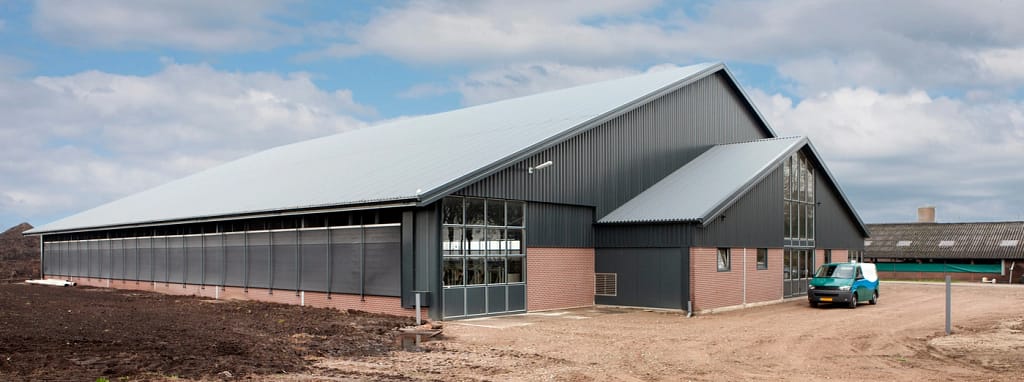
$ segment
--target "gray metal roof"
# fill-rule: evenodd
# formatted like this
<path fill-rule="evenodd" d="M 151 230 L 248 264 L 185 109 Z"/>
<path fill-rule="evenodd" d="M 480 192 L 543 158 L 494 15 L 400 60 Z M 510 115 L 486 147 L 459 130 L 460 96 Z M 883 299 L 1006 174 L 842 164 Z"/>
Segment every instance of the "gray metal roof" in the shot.
<path fill-rule="evenodd" d="M 723 64 L 701 64 L 586 85 L 425 116 L 398 120 L 371 127 L 269 149 L 100 206 L 33 229 L 27 233 L 63 232 L 108 227 L 166 222 L 312 208 L 321 208 L 390 202 L 421 202 L 435 199 L 491 169 L 525 155 L 543 144 L 592 127 L 642 103 L 716 72 L 723 71 L 732 78 Z"/>
<path fill-rule="evenodd" d="M 920 223 L 868 224 L 872 236 L 865 241 L 865 256 L 873 258 L 955 259 L 1024 259 L 1024 222 L 1020 221 L 1007 222 L 951 223 Z"/>
<path fill-rule="evenodd" d="M 752 187 L 765 177 L 787 157 L 808 143 L 807 139 L 802 137 L 764 139 L 750 142 L 719 145 L 715 146 L 599 220 L 602 223 L 669 222 L 694 221 L 706 224 L 736 201 Z"/>

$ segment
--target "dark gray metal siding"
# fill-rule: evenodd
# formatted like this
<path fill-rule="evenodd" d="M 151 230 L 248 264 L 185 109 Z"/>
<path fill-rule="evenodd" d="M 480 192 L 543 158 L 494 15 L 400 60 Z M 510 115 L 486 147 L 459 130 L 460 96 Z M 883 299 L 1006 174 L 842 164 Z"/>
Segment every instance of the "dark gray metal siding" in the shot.
<path fill-rule="evenodd" d="M 617 296 L 595 296 L 595 303 L 602 304 L 680 309 L 685 308 L 685 299 L 689 294 L 687 290 L 688 282 L 685 277 L 688 265 L 684 260 L 684 252 L 682 248 L 599 248 L 595 250 L 595 273 L 617 273 Z"/>
<path fill-rule="evenodd" d="M 815 218 L 815 231 L 816 247 L 821 248 L 849 249 L 864 250 L 864 236 L 858 228 L 858 224 L 843 205 L 842 199 L 838 197 L 837 193 L 819 171 L 815 171 L 815 198 L 818 203 Z"/>
<path fill-rule="evenodd" d="M 575 205 L 594 206 L 596 217 L 602 217 L 716 144 L 755 140 L 768 137 L 768 133 L 723 73 L 717 73 L 639 107 L 604 124 L 567 140 L 496 173 L 457 192 L 464 195 Z M 526 168 L 552 160 L 554 165 L 530 175 Z"/>
<path fill-rule="evenodd" d="M 434 307 L 428 310 L 432 319 L 441 319 L 441 290 L 440 231 L 440 215 L 439 210 L 440 202 L 415 210 L 414 257 L 415 269 L 414 280 L 415 290 L 430 291 L 429 306 Z"/>
<path fill-rule="evenodd" d="M 706 247 L 731 246 L 782 248 L 783 244 L 783 171 L 780 165 L 750 190 L 709 225 L 702 227 L 698 224 L 694 224 L 694 245 Z"/>
<path fill-rule="evenodd" d="M 685 224 L 672 223 L 668 224 L 631 224 L 627 225 L 609 224 L 595 225 L 596 237 L 595 243 L 597 248 L 636 248 L 647 247 L 652 248 L 663 247 L 672 247 L 676 248 L 689 245 L 692 228 Z"/>
<path fill-rule="evenodd" d="M 594 209 L 590 207 L 564 205 L 544 203 L 528 203 L 526 211 L 526 244 L 529 247 L 594 248 L 594 231 L 592 227 L 594 220 Z"/>

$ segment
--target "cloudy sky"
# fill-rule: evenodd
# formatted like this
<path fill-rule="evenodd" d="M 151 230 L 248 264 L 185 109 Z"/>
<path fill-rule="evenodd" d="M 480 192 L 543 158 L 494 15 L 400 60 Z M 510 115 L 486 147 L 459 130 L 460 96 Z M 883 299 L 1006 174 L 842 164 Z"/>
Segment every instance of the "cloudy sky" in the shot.
<path fill-rule="evenodd" d="M 25 221 L 39 225 L 262 149 L 367 126 L 388 119 L 435 112 L 642 72 L 656 66 L 722 61 L 732 69 L 774 129 L 782 135 L 810 136 L 866 222 L 912 221 L 919 206 L 937 205 L 939 221 L 1024 220 L 1024 22 L 1024 1 L 705 1 L 683 2 L 594 0 L 576 1 L 333 2 L 273 1 L 0 1 L 0 229 Z"/>

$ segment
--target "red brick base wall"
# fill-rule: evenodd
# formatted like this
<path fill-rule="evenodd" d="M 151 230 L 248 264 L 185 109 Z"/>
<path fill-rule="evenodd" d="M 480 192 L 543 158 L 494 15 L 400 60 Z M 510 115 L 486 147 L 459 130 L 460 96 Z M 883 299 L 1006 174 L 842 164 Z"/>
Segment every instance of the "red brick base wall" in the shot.
<path fill-rule="evenodd" d="M 769 249 L 767 269 L 757 269 L 757 248 L 748 248 L 744 257 L 744 248 L 731 248 L 731 270 L 719 272 L 717 266 L 717 248 L 698 248 L 690 248 L 691 280 L 690 287 L 694 310 L 698 311 L 778 300 L 782 299 L 782 281 L 783 249 Z M 744 292 L 744 258 L 746 273 L 746 289 Z"/>
<path fill-rule="evenodd" d="M 536 248 L 530 247 L 527 253 L 527 310 L 531 311 L 556 309 L 594 305 L 594 263 L 595 253 L 593 248 Z"/>
<path fill-rule="evenodd" d="M 351 309 L 375 313 L 382 313 L 403 316 L 415 316 L 415 310 L 402 308 L 400 297 L 366 296 L 361 299 L 359 295 L 343 294 L 331 294 L 329 299 L 324 292 L 303 292 L 297 293 L 293 290 L 271 290 L 259 288 L 252 288 L 228 287 L 206 286 L 145 281 L 119 280 L 79 277 L 66 278 L 83 286 L 106 287 L 120 289 L 150 291 L 167 294 L 205 297 L 209 298 L 235 300 L 247 300 L 302 305 L 343 310 Z M 423 308 L 423 318 L 429 317 L 427 308 Z"/>

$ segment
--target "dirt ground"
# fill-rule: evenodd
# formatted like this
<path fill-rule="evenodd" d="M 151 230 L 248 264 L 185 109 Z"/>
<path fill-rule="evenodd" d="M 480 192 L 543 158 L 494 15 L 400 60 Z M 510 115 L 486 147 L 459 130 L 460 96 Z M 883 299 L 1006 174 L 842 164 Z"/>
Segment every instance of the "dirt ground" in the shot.
<path fill-rule="evenodd" d="M 446 322 L 443 335 L 406 348 L 394 328 L 410 324 L 410 319 L 254 302 L 224 302 L 129 291 L 0 284 L 0 380 L 91 380 L 121 376 L 150 380 L 375 381 L 541 381 L 814 380 L 987 381 L 1024 380 L 1024 286 L 960 284 L 954 286 L 954 335 L 943 336 L 944 285 L 884 283 L 879 305 L 862 304 L 854 310 L 838 307 L 810 309 L 804 300 L 689 318 L 681 313 L 600 307 Z"/>
<path fill-rule="evenodd" d="M 133 380 L 166 379 L 236 379 L 250 376 L 304 371 L 315 357 L 365 357 L 385 355 L 396 348 L 396 328 L 412 324 L 411 319 L 382 315 L 256 302 L 228 302 L 145 292 L 75 287 L 66 288 L 17 284 L 0 285 L 0 380 L 94 381 L 101 376 L 115 381 L 120 377 Z"/>
<path fill-rule="evenodd" d="M 678 313 L 606 308 L 594 308 L 449 322 L 445 326 L 446 340 L 421 344 L 420 351 L 401 351 L 384 358 L 323 358 L 311 374 L 270 377 L 275 381 L 303 380 L 353 374 L 373 380 L 502 381 L 577 381 L 780 380 L 803 381 L 811 380 L 988 381 L 1024 380 L 1024 286 L 958 285 L 953 288 L 953 336 L 944 336 L 944 285 L 883 283 L 879 305 L 862 304 L 854 310 L 841 307 L 809 308 L 804 300 L 691 318 Z"/>

